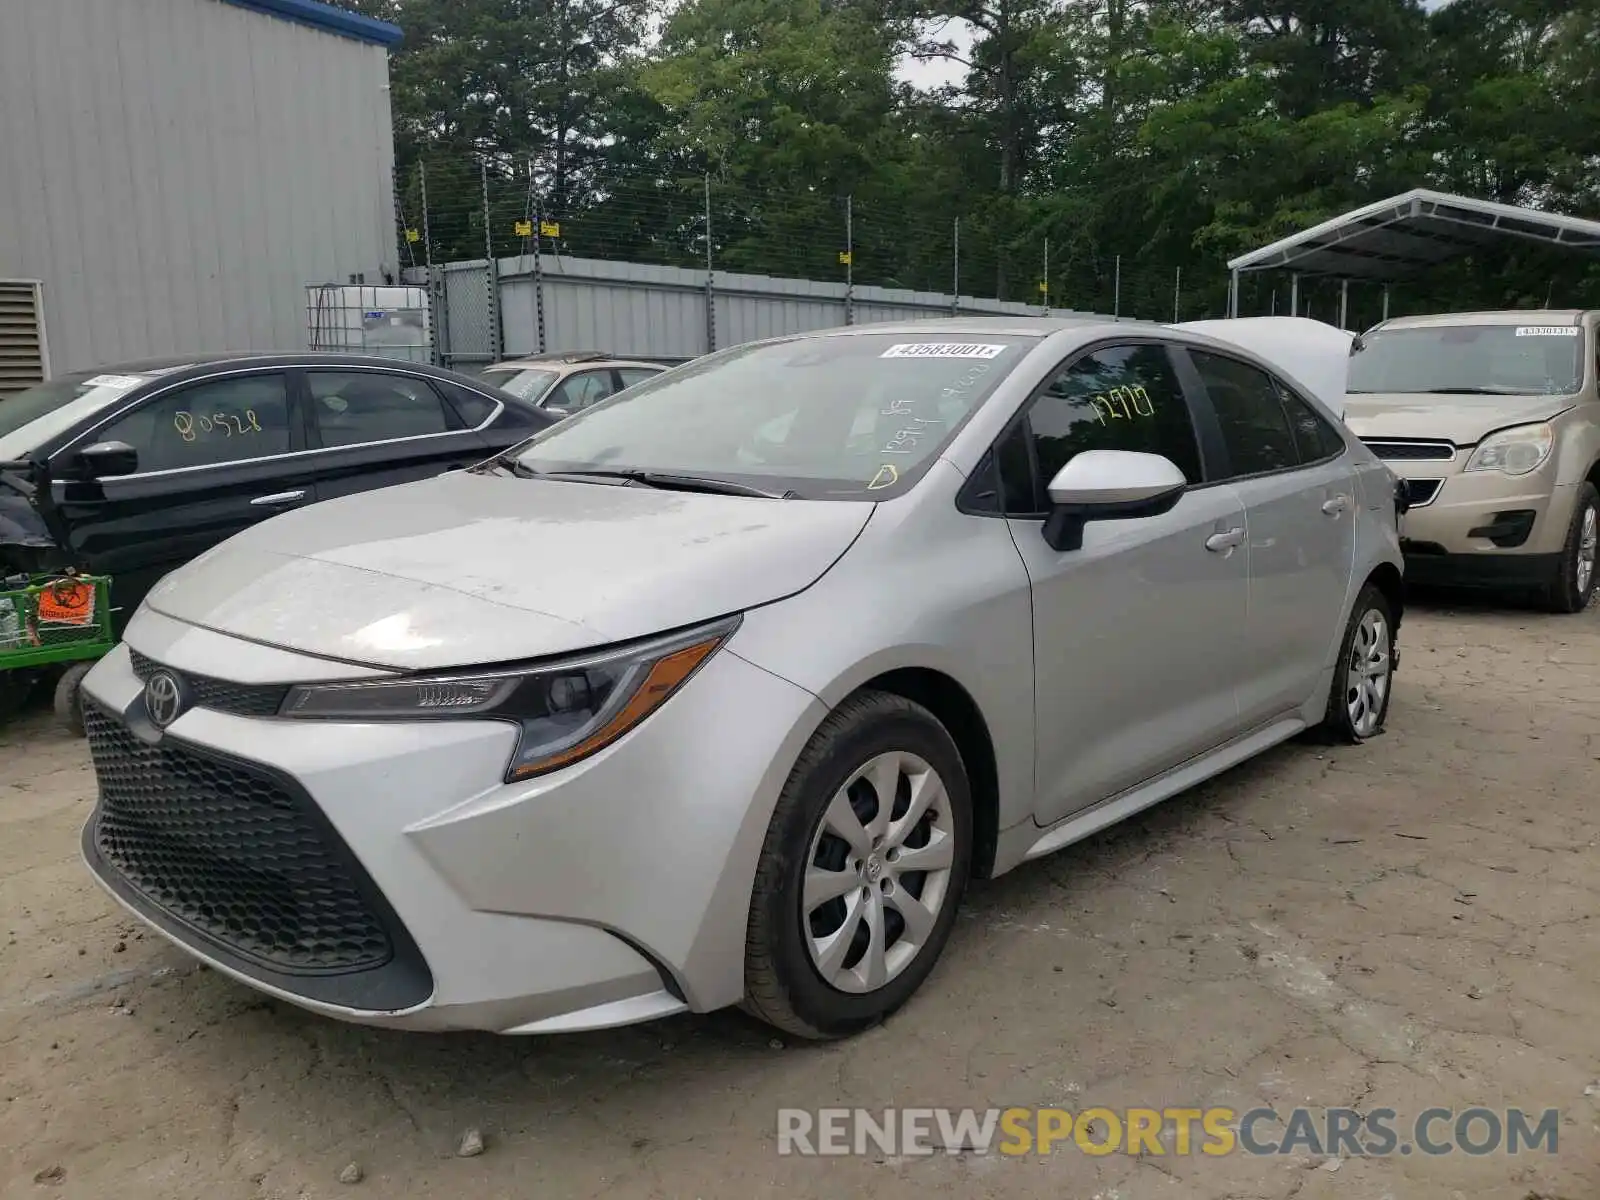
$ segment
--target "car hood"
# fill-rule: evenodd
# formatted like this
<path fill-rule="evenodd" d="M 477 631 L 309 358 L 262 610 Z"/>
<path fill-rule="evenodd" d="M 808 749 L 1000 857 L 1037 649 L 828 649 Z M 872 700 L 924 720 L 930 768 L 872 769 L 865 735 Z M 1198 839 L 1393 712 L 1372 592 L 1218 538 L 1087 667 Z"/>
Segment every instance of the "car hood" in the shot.
<path fill-rule="evenodd" d="M 1360 439 L 1446 439 L 1458 445 L 1472 445 L 1494 431 L 1513 425 L 1547 419 L 1575 405 L 1572 396 L 1499 396 L 1416 394 L 1353 394 L 1346 398 L 1345 422 Z"/>
<path fill-rule="evenodd" d="M 515 661 L 573 652 L 669 630 L 790 596 L 816 582 L 855 540 L 873 510 L 872 503 L 771 500 L 461 472 L 326 502 L 277 517 L 232 538 L 165 578 L 148 596 L 146 604 L 164 615 L 246 639 L 343 661 L 407 670 Z"/>

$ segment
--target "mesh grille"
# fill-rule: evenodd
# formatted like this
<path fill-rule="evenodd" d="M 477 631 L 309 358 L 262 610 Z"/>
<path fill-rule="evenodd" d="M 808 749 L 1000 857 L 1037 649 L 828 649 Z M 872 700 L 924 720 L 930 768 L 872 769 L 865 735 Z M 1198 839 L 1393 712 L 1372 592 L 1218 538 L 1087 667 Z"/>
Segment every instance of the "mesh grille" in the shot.
<path fill-rule="evenodd" d="M 146 680 L 155 670 L 164 669 L 182 679 L 192 697 L 194 706 L 241 716 L 271 716 L 278 712 L 289 690 L 288 686 L 241 684 L 166 668 L 130 648 L 132 670 L 140 680 Z"/>
<path fill-rule="evenodd" d="M 395 952 L 385 927 L 362 896 L 354 874 L 359 870 L 332 834 L 310 818 L 306 801 L 265 773 L 207 755 L 168 739 L 148 746 L 97 707 L 85 703 L 85 724 L 100 791 L 94 835 L 96 849 L 133 887 L 165 911 L 248 958 L 290 973 L 364 970 L 387 962 Z"/>

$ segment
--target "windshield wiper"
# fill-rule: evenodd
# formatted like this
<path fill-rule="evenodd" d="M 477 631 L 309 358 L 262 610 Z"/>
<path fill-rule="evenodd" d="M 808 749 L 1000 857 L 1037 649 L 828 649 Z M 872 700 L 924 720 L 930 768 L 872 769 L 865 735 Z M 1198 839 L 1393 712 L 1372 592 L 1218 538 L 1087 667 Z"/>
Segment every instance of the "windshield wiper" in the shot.
<path fill-rule="evenodd" d="M 543 472 L 531 472 L 538 477 L 554 479 L 603 479 L 667 490 L 753 497 L 771 499 L 798 499 L 800 494 L 791 490 L 781 494 L 751 485 L 713 477 L 642 470 L 586 468 L 585 469 Z"/>
<path fill-rule="evenodd" d="M 545 474 L 522 463 L 514 451 L 508 451 L 477 464 L 467 469 L 471 473 L 490 473 L 497 469 L 504 469 L 521 478 L 541 477 Z"/>
<path fill-rule="evenodd" d="M 1539 395 L 1539 392 L 1521 389 L 1482 387 L 1437 387 L 1433 388 L 1421 389 L 1422 394 L 1458 395 L 1528 396 Z"/>

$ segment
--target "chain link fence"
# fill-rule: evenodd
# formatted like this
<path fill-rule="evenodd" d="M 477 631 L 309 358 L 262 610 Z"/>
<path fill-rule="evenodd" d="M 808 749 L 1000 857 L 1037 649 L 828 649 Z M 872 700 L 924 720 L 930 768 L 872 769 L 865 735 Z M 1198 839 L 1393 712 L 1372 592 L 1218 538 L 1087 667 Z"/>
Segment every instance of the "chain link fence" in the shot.
<path fill-rule="evenodd" d="M 910 316 L 1077 311 L 1164 321 L 1223 316 L 1228 305 L 1226 268 L 1188 272 L 1140 261 L 1137 249 L 1090 254 L 1053 245 L 1045 234 L 1010 230 L 1002 213 L 922 214 L 894 211 L 865 197 L 825 195 L 809 188 L 775 193 L 706 175 L 621 177 L 586 181 L 580 195 L 523 163 L 431 157 L 399 170 L 395 183 L 402 278 L 428 290 L 434 361 L 464 369 L 513 353 L 592 348 L 627 354 L 693 355 L 755 337 L 807 328 Z M 1241 311 L 1264 311 L 1252 295 L 1242 298 Z"/>

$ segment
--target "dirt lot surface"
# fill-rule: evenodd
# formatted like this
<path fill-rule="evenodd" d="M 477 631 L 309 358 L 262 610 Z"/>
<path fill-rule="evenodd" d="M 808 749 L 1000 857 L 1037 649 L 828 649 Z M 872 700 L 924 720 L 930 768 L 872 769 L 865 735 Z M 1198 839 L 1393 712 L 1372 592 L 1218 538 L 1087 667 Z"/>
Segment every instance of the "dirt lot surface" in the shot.
<path fill-rule="evenodd" d="M 85 751 L 38 714 L 0 734 L 0 1195 L 229 1200 L 309 1196 L 722 1198 L 946 1195 L 1098 1200 L 1245 1197 L 1360 1200 L 1590 1200 L 1600 1194 L 1600 965 L 1595 766 L 1600 750 L 1600 611 L 1572 618 L 1436 604 L 1412 613 L 1389 734 L 1363 748 L 1326 750 L 1296 742 L 1113 831 L 974 891 L 945 960 L 922 995 L 888 1025 L 845 1045 L 783 1047 L 765 1029 L 731 1013 L 552 1041 L 392 1034 L 344 1026 L 268 1001 L 203 969 L 117 914 L 81 868 L 75 844 L 93 792 Z M 1127 1106 L 1387 1105 L 1408 1120 L 1430 1106 L 1562 1109 L 1558 1154 L 1370 1158 L 1142 1156 L 778 1158 L 775 1110 L 840 1105 Z M 484 1154 L 456 1156 L 466 1129 L 482 1130 Z M 339 1182 L 351 1162 L 365 1178 Z"/>

